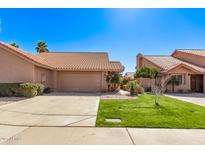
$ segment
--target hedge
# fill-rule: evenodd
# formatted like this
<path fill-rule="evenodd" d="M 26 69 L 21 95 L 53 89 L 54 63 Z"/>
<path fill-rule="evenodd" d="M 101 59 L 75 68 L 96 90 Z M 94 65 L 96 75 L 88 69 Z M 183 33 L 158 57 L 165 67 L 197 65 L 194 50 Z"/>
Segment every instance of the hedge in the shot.
<path fill-rule="evenodd" d="M 13 96 L 20 97 L 33 97 L 38 95 L 42 95 L 44 91 L 45 87 L 45 86 L 41 84 L 29 83 L 0 83 L 0 97 L 9 97 Z"/>

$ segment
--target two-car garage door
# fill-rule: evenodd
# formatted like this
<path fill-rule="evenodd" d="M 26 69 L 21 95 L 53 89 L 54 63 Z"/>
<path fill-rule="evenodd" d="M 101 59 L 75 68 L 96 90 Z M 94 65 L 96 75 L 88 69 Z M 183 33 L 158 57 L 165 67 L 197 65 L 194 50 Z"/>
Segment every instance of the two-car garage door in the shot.
<path fill-rule="evenodd" d="M 101 72 L 60 72 L 58 77 L 59 85 L 59 91 L 70 92 L 94 92 L 101 91 Z"/>

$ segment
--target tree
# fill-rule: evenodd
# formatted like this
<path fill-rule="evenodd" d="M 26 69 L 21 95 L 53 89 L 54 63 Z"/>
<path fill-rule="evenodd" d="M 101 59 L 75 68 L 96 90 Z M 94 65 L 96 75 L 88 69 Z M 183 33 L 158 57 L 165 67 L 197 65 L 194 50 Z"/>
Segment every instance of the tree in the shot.
<path fill-rule="evenodd" d="M 46 43 L 42 41 L 39 41 L 37 44 L 36 50 L 38 53 L 49 52 L 48 48 L 46 47 L 48 47 Z"/>
<path fill-rule="evenodd" d="M 10 45 L 15 47 L 18 48 L 19 48 L 19 45 L 16 43 L 10 43 Z"/>
<path fill-rule="evenodd" d="M 167 84 L 171 84 L 172 86 L 172 92 L 176 91 L 175 90 L 175 85 L 180 85 L 181 81 L 177 76 L 178 75 L 174 75 L 170 77 L 167 83 Z"/>
<path fill-rule="evenodd" d="M 118 87 L 120 83 L 120 79 L 122 75 L 116 72 L 108 72 L 106 79 L 106 81 L 108 85 L 108 90 L 111 91 L 115 91 Z"/>
<path fill-rule="evenodd" d="M 153 78 L 154 79 L 154 83 L 152 85 L 152 90 L 155 94 L 155 105 L 159 106 L 159 95 L 162 91 L 163 85 L 161 84 L 163 84 L 161 80 L 162 79 L 161 75 L 160 70 L 159 70 L 155 68 L 145 66 L 137 70 L 135 76 L 138 78 L 142 77 L 145 78 L 150 78 L 152 82 Z"/>
<path fill-rule="evenodd" d="M 138 79 L 140 77 L 147 78 L 156 78 L 160 73 L 160 71 L 158 69 L 150 67 L 145 66 L 143 67 L 138 70 L 137 70 L 135 75 Z"/>

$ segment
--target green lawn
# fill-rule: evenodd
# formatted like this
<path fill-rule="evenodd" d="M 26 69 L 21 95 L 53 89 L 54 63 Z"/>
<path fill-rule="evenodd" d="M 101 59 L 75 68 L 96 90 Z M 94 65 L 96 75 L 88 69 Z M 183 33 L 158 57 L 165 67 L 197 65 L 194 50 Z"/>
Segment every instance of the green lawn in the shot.
<path fill-rule="evenodd" d="M 159 107 L 154 104 L 154 95 L 145 94 L 141 96 L 136 99 L 124 100 L 101 100 L 100 104 L 97 118 L 96 125 L 100 127 L 106 126 L 107 127 L 133 127 L 154 128 L 205 128 L 205 107 L 200 106 L 189 103 L 168 97 L 164 96 L 160 96 L 160 105 Z M 119 118 L 123 121 L 120 123 L 106 122 L 105 119 L 107 118 Z"/>

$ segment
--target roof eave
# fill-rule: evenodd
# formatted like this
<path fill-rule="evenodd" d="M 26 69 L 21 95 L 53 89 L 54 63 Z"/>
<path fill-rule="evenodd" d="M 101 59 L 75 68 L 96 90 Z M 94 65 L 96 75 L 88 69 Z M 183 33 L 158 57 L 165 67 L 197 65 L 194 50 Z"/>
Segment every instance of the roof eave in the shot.
<path fill-rule="evenodd" d="M 197 70 L 193 68 L 192 67 L 185 64 L 181 64 L 183 63 L 179 64 L 173 67 L 166 70 L 162 71 L 162 73 L 168 73 L 172 70 L 178 67 L 183 66 L 192 71 L 196 73 L 203 74 L 204 72 Z"/>
<path fill-rule="evenodd" d="M 157 67 L 158 67 L 164 71 L 165 69 L 162 67 L 153 62 L 144 56 L 142 56 L 143 58 L 150 62 Z"/>
<path fill-rule="evenodd" d="M 8 47 L 3 44 L 2 43 L 0 47 L 9 52 L 17 56 L 22 59 L 23 59 L 28 62 L 34 65 L 45 68 L 50 69 L 54 69 L 54 68 L 43 64 L 36 61 L 29 57 L 25 55 L 21 55 L 20 53 L 16 52 L 12 49 Z"/>

